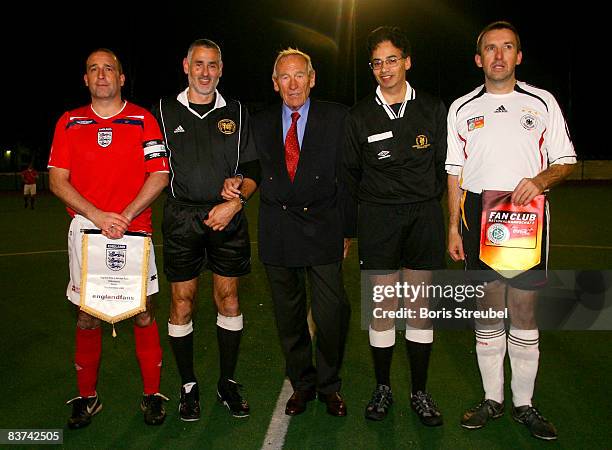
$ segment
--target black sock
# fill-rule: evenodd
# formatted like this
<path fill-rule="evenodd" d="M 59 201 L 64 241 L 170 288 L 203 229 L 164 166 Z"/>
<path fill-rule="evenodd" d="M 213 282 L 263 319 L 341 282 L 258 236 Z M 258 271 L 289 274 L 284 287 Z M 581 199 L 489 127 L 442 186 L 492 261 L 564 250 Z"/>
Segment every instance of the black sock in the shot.
<path fill-rule="evenodd" d="M 374 367 L 377 384 L 381 384 L 390 386 L 390 371 L 391 365 L 394 346 L 386 347 L 383 348 L 379 347 L 370 346 L 374 363 Z"/>
<path fill-rule="evenodd" d="M 410 362 L 412 386 L 412 394 L 415 394 L 419 391 L 426 392 L 426 386 L 429 362 L 432 345 L 431 343 L 424 344 L 406 340 L 406 345 L 408 357 Z"/>
<path fill-rule="evenodd" d="M 237 362 L 242 333 L 242 329 L 237 331 L 227 330 L 217 325 L 217 335 L 219 351 L 220 373 L 220 381 L 234 378 L 234 374 Z"/>
<path fill-rule="evenodd" d="M 197 382 L 194 372 L 193 365 L 193 331 L 187 335 L 182 337 L 177 337 L 169 336 L 169 341 L 175 357 L 176 362 L 183 385 L 192 382 Z"/>

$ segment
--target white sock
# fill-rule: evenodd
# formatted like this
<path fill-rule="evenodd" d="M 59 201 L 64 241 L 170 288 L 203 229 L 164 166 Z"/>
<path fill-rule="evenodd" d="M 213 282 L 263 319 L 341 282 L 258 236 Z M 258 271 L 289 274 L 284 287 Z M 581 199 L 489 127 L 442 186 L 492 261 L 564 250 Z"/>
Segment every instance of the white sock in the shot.
<path fill-rule="evenodd" d="M 241 314 L 238 316 L 225 316 L 219 313 L 218 312 L 217 319 L 217 323 L 216 321 L 217 326 L 230 331 L 239 331 L 243 329 L 243 315 Z"/>
<path fill-rule="evenodd" d="M 503 324 L 497 324 L 493 327 L 485 327 L 481 325 L 477 325 L 476 334 L 476 352 L 484 390 L 485 392 L 485 399 L 490 399 L 502 404 L 504 397 L 504 361 L 506 350 L 506 337 L 504 328 Z"/>
<path fill-rule="evenodd" d="M 513 396 L 513 402 L 514 406 L 518 406 L 531 405 L 538 368 L 539 362 L 539 333 L 537 329 L 533 330 L 527 330 L 517 329 L 511 326 L 508 338 L 508 353 L 510 358 L 512 373 L 511 387 Z"/>
<path fill-rule="evenodd" d="M 172 324 L 168 321 L 168 335 L 172 337 L 183 337 L 193 332 L 193 323 L 191 320 L 189 323 L 182 325 L 178 325 Z"/>
<path fill-rule="evenodd" d="M 406 323 L 405 339 L 413 342 L 427 344 L 433 343 L 434 335 L 433 328 L 429 329 L 421 329 L 412 327 L 407 324 Z"/>
<path fill-rule="evenodd" d="M 382 331 L 377 331 L 371 328 L 371 325 L 369 328 L 369 341 L 371 346 L 381 348 L 385 348 L 394 346 L 395 342 L 395 327 L 388 330 Z"/>

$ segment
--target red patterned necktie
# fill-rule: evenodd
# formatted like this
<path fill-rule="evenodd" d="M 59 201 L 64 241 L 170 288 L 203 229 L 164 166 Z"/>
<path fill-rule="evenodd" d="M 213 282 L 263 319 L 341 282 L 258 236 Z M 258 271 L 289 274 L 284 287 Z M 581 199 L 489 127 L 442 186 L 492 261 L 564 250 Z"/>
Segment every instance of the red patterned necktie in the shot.
<path fill-rule="evenodd" d="M 292 182 L 293 182 L 297 168 L 300 150 L 297 131 L 297 121 L 300 117 L 299 112 L 293 112 L 291 115 L 292 121 L 291 125 L 287 133 L 285 141 L 285 154 L 287 171 Z"/>

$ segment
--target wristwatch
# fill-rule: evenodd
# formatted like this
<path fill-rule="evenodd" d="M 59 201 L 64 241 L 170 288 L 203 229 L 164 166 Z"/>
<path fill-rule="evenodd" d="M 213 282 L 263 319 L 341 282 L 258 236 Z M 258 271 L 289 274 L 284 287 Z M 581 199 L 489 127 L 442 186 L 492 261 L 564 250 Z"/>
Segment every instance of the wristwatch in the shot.
<path fill-rule="evenodd" d="M 247 202 L 247 198 L 240 193 L 238 198 L 239 198 L 240 202 L 244 208 L 245 205 L 246 207 Z"/>

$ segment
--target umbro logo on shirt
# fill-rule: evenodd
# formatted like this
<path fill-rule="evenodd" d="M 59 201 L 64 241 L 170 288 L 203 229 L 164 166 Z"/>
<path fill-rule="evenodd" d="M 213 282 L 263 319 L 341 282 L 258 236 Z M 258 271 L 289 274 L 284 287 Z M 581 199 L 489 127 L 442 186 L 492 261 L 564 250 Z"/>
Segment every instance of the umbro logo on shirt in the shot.
<path fill-rule="evenodd" d="M 502 113 L 507 112 L 507 111 L 503 105 L 501 105 L 493 112 L 496 113 Z"/>
<path fill-rule="evenodd" d="M 390 152 L 386 150 L 383 150 L 377 154 L 379 160 L 391 157 Z"/>
<path fill-rule="evenodd" d="M 181 125 L 180 124 L 177 128 L 176 127 L 174 131 L 175 135 L 177 133 L 184 133 L 185 131 Z"/>

